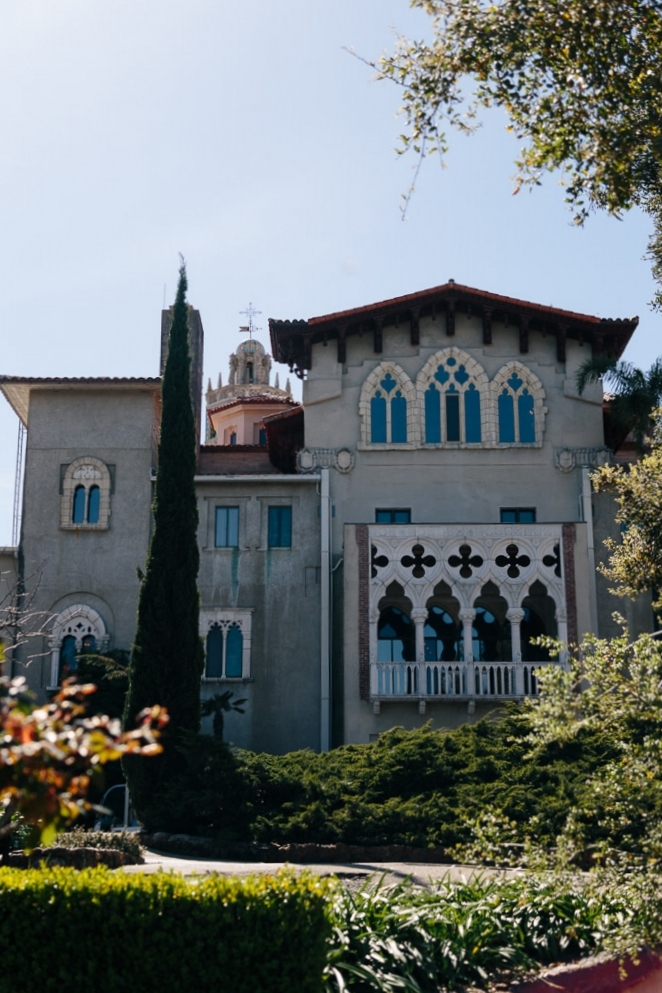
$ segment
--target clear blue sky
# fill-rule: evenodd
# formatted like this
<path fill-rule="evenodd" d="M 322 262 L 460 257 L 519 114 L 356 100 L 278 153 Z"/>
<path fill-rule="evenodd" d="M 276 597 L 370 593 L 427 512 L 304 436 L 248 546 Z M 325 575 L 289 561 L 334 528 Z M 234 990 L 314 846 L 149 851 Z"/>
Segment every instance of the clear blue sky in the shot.
<path fill-rule="evenodd" d="M 644 254 L 649 222 L 633 213 L 623 221 L 595 216 L 582 231 L 572 227 L 557 180 L 550 176 L 541 189 L 513 197 L 511 179 L 517 146 L 497 112 L 475 138 L 455 137 L 444 171 L 434 159 L 423 169 L 406 221 L 401 220 L 400 199 L 411 181 L 414 161 L 397 155 L 399 93 L 395 85 L 373 82 L 371 70 L 344 50 L 346 46 L 371 59 L 393 46 L 396 32 L 423 35 L 428 21 L 401 0 L 33 0 L 4 0 L 0 56 L 0 273 L 1 372 L 25 375 L 149 375 L 157 373 L 161 306 L 174 297 L 179 251 L 187 257 L 191 303 L 202 312 L 206 341 L 205 376 L 227 375 L 227 357 L 239 341 L 240 312 L 252 300 L 266 341 L 267 318 L 304 318 L 438 285 L 450 278 L 482 289 L 605 317 L 640 315 L 641 324 L 626 357 L 645 367 L 658 355 L 661 320 L 647 308 L 654 291 Z M 4 399 L 0 403 L 0 545 L 10 542 L 16 420 Z"/>

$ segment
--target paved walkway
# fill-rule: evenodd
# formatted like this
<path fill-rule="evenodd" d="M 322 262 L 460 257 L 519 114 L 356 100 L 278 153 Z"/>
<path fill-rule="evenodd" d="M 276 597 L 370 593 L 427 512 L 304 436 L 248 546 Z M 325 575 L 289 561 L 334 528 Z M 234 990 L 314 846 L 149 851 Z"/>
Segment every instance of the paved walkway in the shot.
<path fill-rule="evenodd" d="M 377 875 L 386 875 L 390 883 L 410 877 L 418 885 L 427 885 L 431 882 L 449 877 L 454 881 L 468 880 L 477 875 L 507 877 L 520 874 L 521 870 L 501 870 L 480 868 L 469 866 L 394 862 L 390 863 L 289 864 L 297 871 L 309 870 L 321 876 L 335 875 L 342 879 L 359 881 Z M 130 873 L 176 872 L 188 876 L 216 874 L 241 876 L 255 874 L 272 874 L 283 866 L 278 863 L 227 861 L 209 859 L 177 857 L 146 849 L 144 865 L 125 866 L 122 871 Z"/>

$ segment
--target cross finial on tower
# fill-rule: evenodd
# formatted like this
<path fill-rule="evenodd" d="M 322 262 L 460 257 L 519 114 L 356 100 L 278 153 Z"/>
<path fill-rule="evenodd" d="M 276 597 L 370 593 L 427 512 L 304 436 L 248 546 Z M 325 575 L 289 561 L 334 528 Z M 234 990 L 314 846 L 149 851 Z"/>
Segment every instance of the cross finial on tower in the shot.
<path fill-rule="evenodd" d="M 262 312 L 254 308 L 252 302 L 249 302 L 248 307 L 239 313 L 241 314 L 247 316 L 249 321 L 248 326 L 240 326 L 240 332 L 244 333 L 248 332 L 250 339 L 254 331 L 258 330 L 255 326 L 253 320 L 254 317 L 260 315 Z"/>

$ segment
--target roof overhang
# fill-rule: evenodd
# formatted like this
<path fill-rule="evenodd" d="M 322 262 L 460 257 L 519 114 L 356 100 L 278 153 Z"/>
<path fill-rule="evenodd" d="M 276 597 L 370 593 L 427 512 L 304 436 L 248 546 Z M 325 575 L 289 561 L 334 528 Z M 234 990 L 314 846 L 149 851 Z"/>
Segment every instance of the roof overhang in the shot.
<path fill-rule="evenodd" d="M 285 321 L 270 319 L 269 324 L 273 357 L 279 362 L 287 363 L 300 379 L 312 366 L 312 345 L 336 340 L 338 363 L 346 362 L 346 340 L 353 334 L 372 336 L 374 352 L 379 355 L 383 349 L 383 329 L 390 325 L 409 323 L 411 344 L 416 347 L 420 342 L 420 320 L 424 317 L 441 320 L 444 335 L 451 338 L 455 332 L 455 317 L 458 312 L 481 319 L 483 344 L 491 345 L 493 323 L 501 322 L 519 328 L 519 352 L 525 354 L 529 348 L 529 333 L 538 331 L 556 337 L 557 361 L 565 362 L 567 339 L 573 339 L 591 346 L 593 354 L 608 353 L 620 357 L 638 324 L 638 317 L 627 319 L 603 319 L 491 293 L 449 281 L 441 286 L 362 307 L 303 320 Z"/>
<path fill-rule="evenodd" d="M 28 421 L 30 395 L 32 391 L 73 391 L 88 392 L 92 387 L 95 391 L 104 390 L 124 391 L 129 390 L 143 390 L 156 391 L 160 389 L 161 377 L 119 377 L 115 378 L 101 377 L 82 377 L 78 378 L 56 377 L 35 378 L 34 377 L 0 376 L 0 390 L 5 396 L 11 407 L 27 428 Z"/>

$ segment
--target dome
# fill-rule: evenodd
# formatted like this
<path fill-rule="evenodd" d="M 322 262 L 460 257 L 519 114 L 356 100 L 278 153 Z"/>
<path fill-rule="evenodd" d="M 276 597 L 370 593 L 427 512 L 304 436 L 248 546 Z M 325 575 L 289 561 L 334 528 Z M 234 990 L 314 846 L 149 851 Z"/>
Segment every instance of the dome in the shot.
<path fill-rule="evenodd" d="M 265 354 L 265 350 L 263 345 L 255 339 L 249 338 L 242 342 L 237 349 L 237 353 L 247 355 L 257 355 L 261 356 Z"/>

